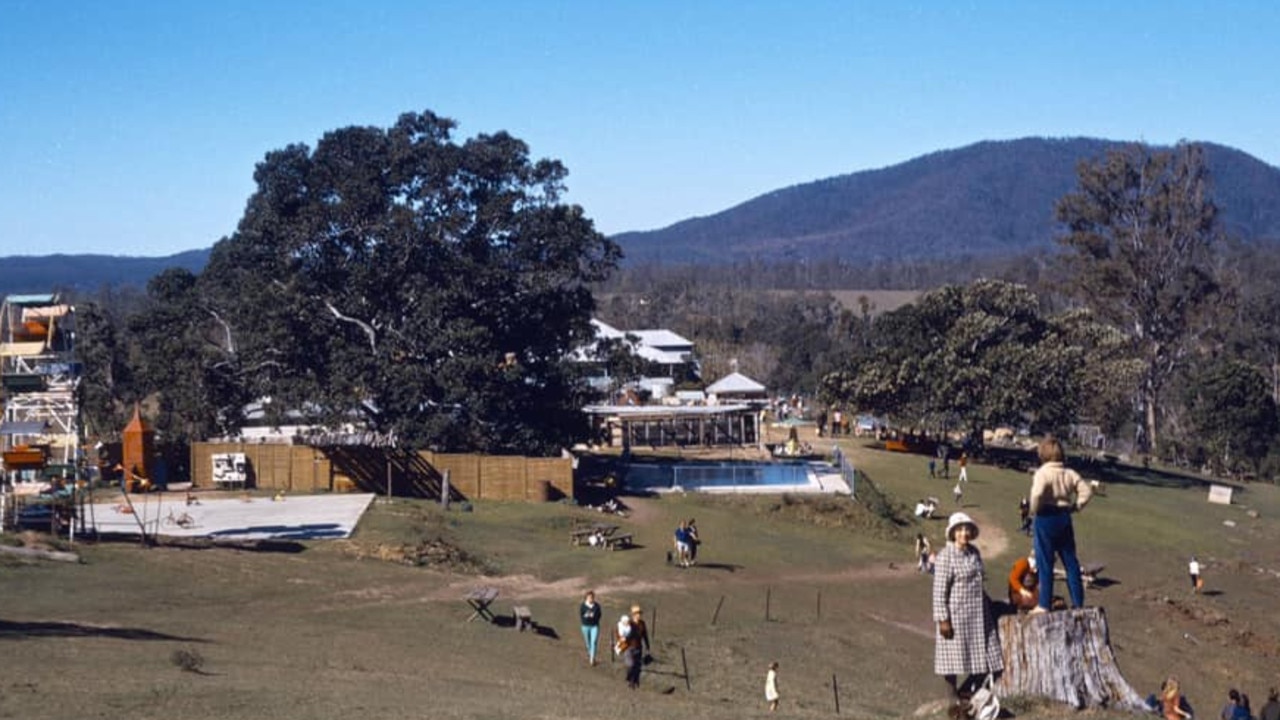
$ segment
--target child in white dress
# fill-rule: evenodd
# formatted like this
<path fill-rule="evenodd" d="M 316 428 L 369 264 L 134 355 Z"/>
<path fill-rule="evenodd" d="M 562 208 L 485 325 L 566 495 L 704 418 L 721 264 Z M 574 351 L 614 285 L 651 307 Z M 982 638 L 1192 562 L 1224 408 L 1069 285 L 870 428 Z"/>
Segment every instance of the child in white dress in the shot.
<path fill-rule="evenodd" d="M 777 678 L 778 662 L 770 662 L 766 676 L 765 685 L 765 697 L 770 711 L 776 711 L 778 706 L 779 696 L 777 685 Z"/>

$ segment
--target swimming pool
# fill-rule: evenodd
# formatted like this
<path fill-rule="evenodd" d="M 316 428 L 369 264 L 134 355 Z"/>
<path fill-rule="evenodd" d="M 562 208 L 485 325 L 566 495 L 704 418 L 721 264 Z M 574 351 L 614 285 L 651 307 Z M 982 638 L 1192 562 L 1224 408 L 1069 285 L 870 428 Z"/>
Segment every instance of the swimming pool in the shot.
<path fill-rule="evenodd" d="M 623 466 L 621 473 L 622 485 L 629 491 L 644 491 L 683 490 L 689 491 L 722 488 L 749 488 L 809 486 L 815 484 L 808 462 L 775 463 L 721 462 L 717 463 L 682 463 L 630 464 Z"/>

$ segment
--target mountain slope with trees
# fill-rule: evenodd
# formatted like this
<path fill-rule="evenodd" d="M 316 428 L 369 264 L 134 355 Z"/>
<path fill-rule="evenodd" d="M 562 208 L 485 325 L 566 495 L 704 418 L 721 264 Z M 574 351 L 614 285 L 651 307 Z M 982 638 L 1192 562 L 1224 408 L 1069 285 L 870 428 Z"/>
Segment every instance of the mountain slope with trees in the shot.
<path fill-rule="evenodd" d="M 830 178 L 774 191 L 710 216 L 685 220 L 660 230 L 623 233 L 612 238 L 622 247 L 628 263 L 716 263 L 749 260 L 840 260 L 860 262 L 899 262 L 989 256 L 1052 248 L 1059 229 L 1054 220 L 1054 203 L 1076 185 L 1078 164 L 1099 159 L 1107 150 L 1127 145 L 1108 140 L 1027 138 L 1008 141 L 987 141 L 957 149 L 937 152 L 894 166 Z M 1227 235 L 1247 240 L 1280 237 L 1280 171 L 1241 151 L 1219 145 L 1203 144 L 1214 196 L 1222 212 L 1221 225 Z"/>

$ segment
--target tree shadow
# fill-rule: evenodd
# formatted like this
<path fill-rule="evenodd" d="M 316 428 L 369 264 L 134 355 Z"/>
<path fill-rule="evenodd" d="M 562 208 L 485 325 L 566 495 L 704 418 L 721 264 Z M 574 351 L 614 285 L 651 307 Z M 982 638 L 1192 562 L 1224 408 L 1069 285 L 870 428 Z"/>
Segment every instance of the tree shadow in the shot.
<path fill-rule="evenodd" d="M 1090 480 L 1097 480 L 1107 484 L 1122 484 L 1181 489 L 1202 487 L 1206 488 L 1214 484 L 1225 484 L 1239 489 L 1240 485 L 1222 478 L 1213 478 L 1159 468 L 1125 464 L 1115 455 L 1088 456 L 1078 454 L 1068 459 L 1068 465 Z M 1039 465 L 1035 450 L 992 447 L 983 448 L 982 456 L 985 461 L 996 466 L 1021 472 L 1033 472 Z"/>
<path fill-rule="evenodd" d="M 116 639 L 144 641 L 177 641 L 199 643 L 211 642 L 204 639 L 172 635 L 140 628 L 124 628 L 102 627 L 77 623 L 59 622 L 30 622 L 0 620 L 0 638 L 11 639 L 21 639 L 43 637 L 100 637 Z"/>

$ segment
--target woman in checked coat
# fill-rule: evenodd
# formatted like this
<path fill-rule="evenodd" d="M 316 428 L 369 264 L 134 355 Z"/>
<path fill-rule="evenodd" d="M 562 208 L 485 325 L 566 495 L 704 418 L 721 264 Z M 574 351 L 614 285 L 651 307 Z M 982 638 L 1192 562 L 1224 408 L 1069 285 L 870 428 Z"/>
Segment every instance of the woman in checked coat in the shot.
<path fill-rule="evenodd" d="M 950 516 L 946 532 L 948 543 L 936 556 L 932 597 L 933 618 L 937 625 L 935 656 L 935 673 L 944 677 L 954 701 L 959 703 L 976 689 L 988 674 L 1000 673 L 1003 669 L 1002 652 L 996 625 L 984 587 L 984 566 L 979 550 L 971 543 L 979 534 L 977 525 L 967 514 L 959 512 Z M 964 684 L 957 686 L 958 675 L 966 675 Z"/>

